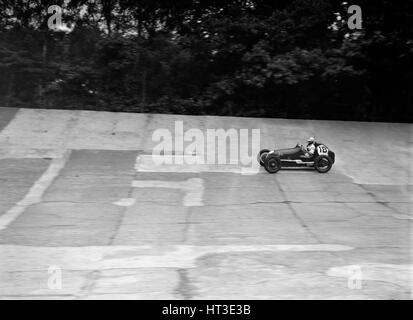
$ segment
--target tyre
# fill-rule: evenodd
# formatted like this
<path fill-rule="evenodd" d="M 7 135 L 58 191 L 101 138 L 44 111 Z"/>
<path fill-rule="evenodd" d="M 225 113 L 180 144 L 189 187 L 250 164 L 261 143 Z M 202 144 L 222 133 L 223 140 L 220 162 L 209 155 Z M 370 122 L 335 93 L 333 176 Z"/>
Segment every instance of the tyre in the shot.
<path fill-rule="evenodd" d="M 261 166 L 264 166 L 265 159 L 270 151 L 271 150 L 266 149 L 262 149 L 264 150 L 261 150 L 257 156 L 257 160 Z"/>
<path fill-rule="evenodd" d="M 333 162 L 331 158 L 329 156 L 325 155 L 320 155 L 322 156 L 319 156 L 315 159 L 314 164 L 315 169 L 320 173 L 326 173 L 332 168 Z"/>
<path fill-rule="evenodd" d="M 278 157 L 274 156 L 267 156 L 265 160 L 265 164 L 264 166 L 267 172 L 273 174 L 279 171 L 281 167 L 281 161 Z"/>

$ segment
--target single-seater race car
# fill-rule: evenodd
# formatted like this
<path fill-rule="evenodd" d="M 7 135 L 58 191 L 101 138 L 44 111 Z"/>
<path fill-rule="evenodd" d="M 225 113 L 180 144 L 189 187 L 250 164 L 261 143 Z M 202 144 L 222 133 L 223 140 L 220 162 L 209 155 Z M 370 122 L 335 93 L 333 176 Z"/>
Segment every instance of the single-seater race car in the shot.
<path fill-rule="evenodd" d="M 261 166 L 264 166 L 267 172 L 272 174 L 277 172 L 282 168 L 289 168 L 312 167 L 321 173 L 327 173 L 331 168 L 335 161 L 335 153 L 329 149 L 326 145 L 315 142 L 315 149 L 314 154 L 310 157 L 306 157 L 306 151 L 304 147 L 298 143 L 294 148 L 272 150 L 264 149 L 259 152 L 257 159 Z"/>

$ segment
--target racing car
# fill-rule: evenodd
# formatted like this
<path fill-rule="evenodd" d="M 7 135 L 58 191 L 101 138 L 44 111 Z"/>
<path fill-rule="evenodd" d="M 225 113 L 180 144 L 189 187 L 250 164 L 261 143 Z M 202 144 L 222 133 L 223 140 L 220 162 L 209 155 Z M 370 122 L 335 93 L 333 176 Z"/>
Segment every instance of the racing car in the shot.
<path fill-rule="evenodd" d="M 306 152 L 303 146 L 298 143 L 294 148 L 290 148 L 273 150 L 264 149 L 259 152 L 257 159 L 261 166 L 264 166 L 267 172 L 273 174 L 277 172 L 282 168 L 291 168 L 310 167 L 314 168 L 321 173 L 327 173 L 332 167 L 335 161 L 335 153 L 324 144 L 315 142 L 315 153 L 310 157 L 306 157 Z"/>

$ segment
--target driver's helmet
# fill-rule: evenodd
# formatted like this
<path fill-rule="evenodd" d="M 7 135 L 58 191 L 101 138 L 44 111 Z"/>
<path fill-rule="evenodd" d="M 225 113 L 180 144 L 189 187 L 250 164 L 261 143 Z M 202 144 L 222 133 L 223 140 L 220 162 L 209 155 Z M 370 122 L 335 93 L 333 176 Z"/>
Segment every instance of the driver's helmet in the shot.
<path fill-rule="evenodd" d="M 307 140 L 308 144 L 311 144 L 315 142 L 315 138 L 313 137 L 309 137 Z"/>

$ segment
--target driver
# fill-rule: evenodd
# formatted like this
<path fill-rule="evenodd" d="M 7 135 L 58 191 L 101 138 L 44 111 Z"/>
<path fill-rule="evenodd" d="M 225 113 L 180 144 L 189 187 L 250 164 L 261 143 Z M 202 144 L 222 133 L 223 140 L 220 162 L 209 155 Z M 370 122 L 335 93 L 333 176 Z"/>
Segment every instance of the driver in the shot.
<path fill-rule="evenodd" d="M 302 149 L 304 153 L 304 156 L 302 156 L 306 158 L 310 158 L 314 155 L 315 149 L 315 138 L 313 137 L 311 137 L 307 139 L 307 145 L 306 147 L 302 146 Z"/>

